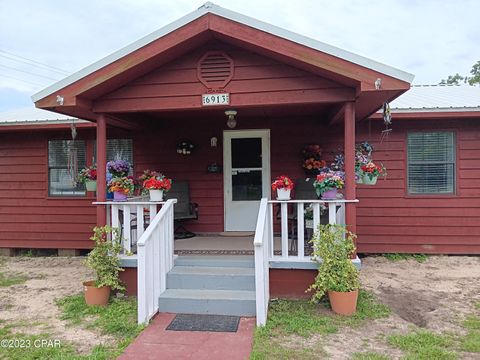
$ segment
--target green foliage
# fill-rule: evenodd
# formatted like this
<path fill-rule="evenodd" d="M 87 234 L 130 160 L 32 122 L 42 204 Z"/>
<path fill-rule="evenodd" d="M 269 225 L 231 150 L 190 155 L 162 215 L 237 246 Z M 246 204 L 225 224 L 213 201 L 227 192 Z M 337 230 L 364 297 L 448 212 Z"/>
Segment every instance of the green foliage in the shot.
<path fill-rule="evenodd" d="M 313 256 L 321 261 L 318 274 L 314 282 L 307 291 L 315 291 L 312 300 L 318 301 L 329 291 L 347 292 L 356 290 L 360 287 L 359 278 L 359 272 L 352 262 L 351 257 L 355 250 L 354 240 L 356 235 L 346 230 L 345 226 L 328 224 L 326 225 L 320 225 L 312 240 L 314 250 Z"/>
<path fill-rule="evenodd" d="M 120 266 L 120 262 L 119 255 L 123 248 L 122 248 L 118 229 L 113 229 L 107 225 L 103 227 L 94 227 L 94 236 L 90 238 L 95 242 L 95 247 L 88 255 L 86 261 L 87 266 L 96 272 L 97 279 L 95 283 L 96 287 L 109 286 L 113 289 L 122 290 L 124 289 L 119 279 L 118 273 L 123 270 Z M 108 241 L 107 237 L 108 233 L 112 235 L 112 241 Z"/>
<path fill-rule="evenodd" d="M 390 358 L 382 354 L 375 352 L 364 352 L 360 353 L 358 352 L 352 354 L 352 360 L 389 360 Z"/>
<path fill-rule="evenodd" d="M 387 337 L 387 342 L 391 345 L 400 349 L 407 353 L 406 359 L 410 359 L 429 360 L 433 359 L 440 360 L 447 360 L 456 359 L 457 357 L 455 353 L 449 350 L 453 344 L 452 340 L 449 336 L 436 334 L 426 330 L 420 330 L 404 335 L 392 335 Z"/>
<path fill-rule="evenodd" d="M 20 274 L 6 274 L 2 272 L 0 272 L 0 287 L 7 287 L 18 284 L 24 283 L 27 279 L 26 275 Z"/>
<path fill-rule="evenodd" d="M 428 256 L 424 254 L 415 254 L 395 253 L 386 253 L 382 255 L 382 256 L 389 260 L 393 262 L 396 261 L 413 259 L 420 263 L 426 262 L 428 260 Z"/>
<path fill-rule="evenodd" d="M 473 68 L 469 71 L 472 76 L 461 76 L 458 72 L 454 75 L 450 75 L 447 79 L 442 79 L 440 83 L 438 84 L 445 85 L 459 85 L 462 83 L 467 83 L 467 81 L 469 85 L 479 85 L 480 83 L 480 61 L 478 61 L 471 67 Z"/>
<path fill-rule="evenodd" d="M 319 344 L 313 344 L 308 347 L 302 342 L 297 346 L 286 343 L 285 339 L 292 335 L 308 338 L 313 335 L 327 335 L 337 333 L 341 327 L 359 327 L 367 320 L 389 317 L 390 311 L 387 306 L 378 303 L 372 294 L 365 291 L 360 291 L 358 302 L 357 313 L 351 317 L 343 317 L 325 311 L 329 303 L 325 301 L 318 304 L 303 300 L 277 300 L 270 303 L 268 318 L 266 326 L 257 328 L 254 335 L 254 344 L 251 359 L 315 359 L 327 357 Z"/>

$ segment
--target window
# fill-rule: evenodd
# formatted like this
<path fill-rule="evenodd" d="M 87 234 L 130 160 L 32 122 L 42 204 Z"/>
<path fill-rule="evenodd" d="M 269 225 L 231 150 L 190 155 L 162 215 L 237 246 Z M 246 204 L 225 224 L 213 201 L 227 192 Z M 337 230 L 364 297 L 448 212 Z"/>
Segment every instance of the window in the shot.
<path fill-rule="evenodd" d="M 107 161 L 118 160 L 125 160 L 129 162 L 132 167 L 130 171 L 130 175 L 134 174 L 133 173 L 133 143 L 132 139 L 107 139 Z M 94 145 L 94 162 L 96 162 L 96 142 Z"/>
<path fill-rule="evenodd" d="M 85 142 L 80 140 L 75 141 L 69 140 L 53 140 L 48 142 L 48 163 L 49 193 L 50 196 L 85 196 L 85 188 L 83 184 L 75 184 L 75 179 L 79 169 L 85 167 L 86 163 L 86 151 Z"/>
<path fill-rule="evenodd" d="M 455 192 L 455 137 L 453 132 L 420 132 L 416 133 L 409 133 L 407 137 L 408 177 L 408 192 L 411 194 L 447 194 Z"/>

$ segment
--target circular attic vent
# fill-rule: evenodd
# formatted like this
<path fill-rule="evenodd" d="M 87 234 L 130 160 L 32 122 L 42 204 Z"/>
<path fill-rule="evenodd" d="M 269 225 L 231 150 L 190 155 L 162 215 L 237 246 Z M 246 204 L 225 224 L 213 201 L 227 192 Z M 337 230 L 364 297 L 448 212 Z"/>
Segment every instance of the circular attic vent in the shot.
<path fill-rule="evenodd" d="M 198 63 L 197 72 L 198 79 L 209 89 L 220 89 L 225 87 L 233 77 L 234 66 L 233 61 L 228 55 L 220 51 L 209 51 L 202 56 Z"/>

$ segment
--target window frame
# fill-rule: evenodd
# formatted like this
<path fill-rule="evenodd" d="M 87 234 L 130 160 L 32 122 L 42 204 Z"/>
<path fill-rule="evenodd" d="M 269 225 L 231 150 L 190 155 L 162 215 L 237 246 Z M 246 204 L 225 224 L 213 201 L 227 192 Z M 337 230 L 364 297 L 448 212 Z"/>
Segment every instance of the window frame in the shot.
<path fill-rule="evenodd" d="M 458 146 L 458 135 L 456 130 L 452 129 L 446 129 L 442 128 L 436 129 L 416 129 L 412 128 L 405 131 L 404 145 L 405 177 L 405 198 L 449 198 L 458 196 L 459 151 Z M 409 181 L 409 161 L 408 140 L 408 136 L 412 133 L 451 133 L 453 136 L 453 166 L 454 173 L 453 178 L 454 183 L 452 192 L 444 193 L 439 192 L 435 193 L 414 193 L 410 192 Z M 444 164 L 450 164 L 449 162 L 441 163 Z"/>
<path fill-rule="evenodd" d="M 65 166 L 50 166 L 49 156 L 50 154 L 50 142 L 57 141 L 71 141 L 73 139 L 52 137 L 48 137 L 46 140 L 46 162 L 47 172 L 46 185 L 47 199 L 79 199 L 86 198 L 88 194 L 86 187 L 82 194 L 51 194 L 51 169 L 69 169 Z M 88 139 L 77 139 L 74 141 L 80 141 L 84 143 L 85 149 L 85 162 L 88 167 Z"/>

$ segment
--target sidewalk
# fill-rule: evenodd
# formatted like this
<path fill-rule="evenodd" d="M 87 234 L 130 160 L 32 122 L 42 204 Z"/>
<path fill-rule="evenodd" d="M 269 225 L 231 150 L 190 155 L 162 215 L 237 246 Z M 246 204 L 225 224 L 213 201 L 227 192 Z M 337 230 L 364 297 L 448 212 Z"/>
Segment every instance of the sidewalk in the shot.
<path fill-rule="evenodd" d="M 124 360 L 143 359 L 168 360 L 172 359 L 179 360 L 187 359 L 204 360 L 221 360 L 225 359 L 234 360 L 244 360 L 249 358 L 252 347 L 253 335 L 255 327 L 255 318 L 241 318 L 237 333 L 223 332 L 177 331 L 167 331 L 165 329 L 175 317 L 175 314 L 161 313 L 155 317 L 147 328 L 130 344 L 122 355 L 117 359 Z"/>

